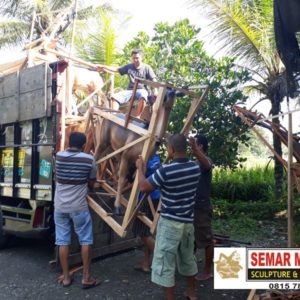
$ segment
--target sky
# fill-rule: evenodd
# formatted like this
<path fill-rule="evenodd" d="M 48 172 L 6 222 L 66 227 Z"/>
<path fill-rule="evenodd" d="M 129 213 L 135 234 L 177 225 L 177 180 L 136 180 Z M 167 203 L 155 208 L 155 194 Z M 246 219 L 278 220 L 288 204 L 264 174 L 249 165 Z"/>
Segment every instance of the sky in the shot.
<path fill-rule="evenodd" d="M 144 31 L 150 34 L 153 32 L 153 28 L 155 23 L 162 22 L 168 22 L 170 25 L 181 19 L 189 18 L 192 24 L 200 25 L 200 18 L 194 9 L 189 8 L 189 5 L 186 0 L 154 0 L 148 1 L 126 0 L 109 0 L 108 2 L 114 7 L 126 11 L 129 15 L 133 15 L 129 25 L 126 29 L 126 33 L 124 39 L 130 40 L 139 31 Z"/>

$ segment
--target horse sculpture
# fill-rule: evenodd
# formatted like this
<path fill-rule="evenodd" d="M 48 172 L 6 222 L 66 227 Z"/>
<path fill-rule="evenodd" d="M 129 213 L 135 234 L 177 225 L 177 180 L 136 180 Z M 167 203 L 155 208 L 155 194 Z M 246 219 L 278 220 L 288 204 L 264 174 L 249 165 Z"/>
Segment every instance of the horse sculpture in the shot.
<path fill-rule="evenodd" d="M 274 0 L 274 22 L 275 36 L 277 48 L 280 56 L 286 68 L 288 85 L 289 95 L 293 97 L 297 92 L 297 83 L 294 74 L 300 72 L 300 53 L 299 44 L 296 37 L 296 33 L 300 31 L 300 0 Z"/>
<path fill-rule="evenodd" d="M 96 161 L 102 158 L 112 150 L 115 151 L 139 138 L 140 136 L 136 133 L 109 120 L 104 119 L 97 134 L 98 141 L 97 142 L 97 146 L 95 150 L 95 157 Z M 114 203 L 115 209 L 115 213 L 120 216 L 121 212 L 121 195 L 130 169 L 135 168 L 135 163 L 143 148 L 143 141 L 134 146 L 123 151 L 118 158 L 119 162 L 118 185 L 116 199 Z M 156 128 L 156 137 L 159 141 L 163 137 L 167 128 L 170 113 L 175 100 L 175 91 L 168 91 L 165 97 L 163 105 L 159 114 L 159 121 Z M 152 145 L 150 152 L 150 156 L 155 152 L 155 145 Z"/>

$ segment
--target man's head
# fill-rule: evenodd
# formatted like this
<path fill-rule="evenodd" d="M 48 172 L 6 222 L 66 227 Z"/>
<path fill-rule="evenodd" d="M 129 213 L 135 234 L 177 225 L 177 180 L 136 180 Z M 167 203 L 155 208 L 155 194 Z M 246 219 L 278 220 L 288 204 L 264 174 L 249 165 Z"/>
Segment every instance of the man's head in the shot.
<path fill-rule="evenodd" d="M 201 135 L 196 135 L 195 137 L 196 143 L 200 146 L 202 146 L 202 149 L 206 154 L 208 150 L 208 141 L 206 137 L 207 136 Z"/>
<path fill-rule="evenodd" d="M 132 61 L 134 64 L 136 68 L 140 66 L 142 62 L 144 56 L 144 52 L 140 49 L 136 49 L 131 52 L 131 57 Z"/>
<path fill-rule="evenodd" d="M 169 156 L 173 157 L 175 153 L 175 155 L 185 156 L 186 154 L 187 146 L 187 142 L 186 137 L 182 134 L 173 134 L 175 135 L 171 135 L 168 139 L 168 152 Z"/>
<path fill-rule="evenodd" d="M 74 148 L 83 149 L 84 146 L 86 142 L 86 137 L 84 133 L 74 131 L 74 132 L 71 133 L 69 139 L 69 146 L 70 148 Z"/>

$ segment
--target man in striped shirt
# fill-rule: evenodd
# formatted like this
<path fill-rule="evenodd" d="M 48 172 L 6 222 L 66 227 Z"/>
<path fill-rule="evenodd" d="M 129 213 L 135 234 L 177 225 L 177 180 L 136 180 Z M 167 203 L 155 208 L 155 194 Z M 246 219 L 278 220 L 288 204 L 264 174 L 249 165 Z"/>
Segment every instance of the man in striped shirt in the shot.
<path fill-rule="evenodd" d="M 167 300 L 174 300 L 175 273 L 176 263 L 177 262 L 178 271 L 183 275 L 187 277 L 187 284 L 186 297 L 193 300 L 197 299 L 195 292 L 195 281 L 194 277 L 197 272 L 197 265 L 194 256 L 194 230 L 193 223 L 194 213 L 195 195 L 200 174 L 200 169 L 198 164 L 188 159 L 186 154 L 187 146 L 187 141 L 184 135 L 180 134 L 175 134 L 170 137 L 168 141 L 168 156 L 174 160 L 170 164 L 161 166 L 154 174 L 147 178 L 144 175 L 144 164 L 141 158 L 137 160 L 136 164 L 138 171 L 139 186 L 141 191 L 145 192 L 149 192 L 158 187 L 161 189 L 161 217 L 158 224 L 152 268 L 152 281 L 164 287 L 164 290 Z M 195 148 L 193 152 L 197 158 L 199 148 Z"/>
<path fill-rule="evenodd" d="M 65 151 L 58 152 L 56 156 L 55 172 L 56 178 L 56 187 L 54 201 L 54 205 L 55 209 L 54 214 L 56 239 L 56 243 L 59 247 L 59 256 L 61 265 L 63 272 L 63 279 L 62 283 L 65 288 L 72 284 L 72 279 L 69 274 L 69 267 L 68 263 L 69 249 L 71 241 L 72 222 L 81 246 L 81 252 L 83 264 L 83 269 L 82 288 L 86 289 L 99 285 L 100 281 L 91 277 L 90 267 L 91 265 L 91 246 L 93 242 L 92 222 L 91 217 L 86 199 L 88 188 L 88 183 L 91 188 L 96 178 L 96 166 L 94 157 L 81 151 L 86 143 L 86 137 L 83 133 L 77 132 L 72 132 L 69 139 L 69 148 Z"/>

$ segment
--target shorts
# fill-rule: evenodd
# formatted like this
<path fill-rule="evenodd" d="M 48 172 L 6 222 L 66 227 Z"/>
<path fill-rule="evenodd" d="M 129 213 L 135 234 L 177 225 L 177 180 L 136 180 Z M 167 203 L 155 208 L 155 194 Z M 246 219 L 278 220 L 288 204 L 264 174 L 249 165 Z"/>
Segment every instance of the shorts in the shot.
<path fill-rule="evenodd" d="M 193 276 L 198 273 L 197 266 L 194 255 L 194 228 L 192 223 L 183 223 L 171 220 L 161 217 L 158 224 L 152 266 L 152 270 L 151 281 L 164 287 L 171 287 L 175 286 L 175 270 L 177 265 L 179 273 L 184 276 Z"/>
<path fill-rule="evenodd" d="M 56 245 L 60 246 L 71 245 L 72 225 L 72 221 L 73 223 L 75 232 L 77 234 L 80 245 L 93 245 L 93 238 L 92 221 L 91 216 L 89 210 L 83 210 L 85 211 L 80 211 L 69 213 L 64 213 L 57 211 L 54 212 L 55 229 L 56 237 Z"/>
<path fill-rule="evenodd" d="M 199 249 L 208 247 L 209 246 L 213 245 L 212 221 L 212 208 L 213 207 L 210 206 L 199 209 L 195 209 L 194 212 L 194 219 L 195 239 L 196 245 Z"/>
<path fill-rule="evenodd" d="M 122 91 L 112 95 L 113 100 L 114 99 L 121 105 L 129 102 L 131 98 L 133 91 L 134 90 L 126 90 Z M 147 102 L 148 94 L 147 90 L 143 89 L 137 89 L 136 91 L 135 100 L 139 100 L 142 98 L 144 98 Z"/>
<path fill-rule="evenodd" d="M 140 237 L 146 237 L 151 236 L 150 228 L 137 217 L 136 217 L 133 223 L 132 230 L 133 233 L 135 237 L 139 236 Z M 140 209 L 140 211 L 144 213 L 146 217 L 148 217 L 152 222 L 153 220 L 153 215 L 149 204 L 147 199 L 145 199 Z M 159 202 L 159 199 L 153 199 L 150 201 L 152 201 L 155 211 L 157 207 Z"/>

